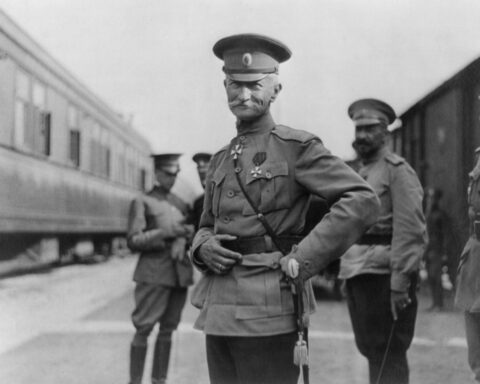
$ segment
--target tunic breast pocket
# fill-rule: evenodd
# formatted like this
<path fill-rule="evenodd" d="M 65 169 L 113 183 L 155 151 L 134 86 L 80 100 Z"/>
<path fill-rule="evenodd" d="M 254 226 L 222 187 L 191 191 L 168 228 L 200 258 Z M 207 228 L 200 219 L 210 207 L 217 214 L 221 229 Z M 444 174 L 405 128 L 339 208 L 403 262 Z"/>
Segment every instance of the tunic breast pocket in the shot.
<path fill-rule="evenodd" d="M 219 206 L 222 190 L 223 183 L 226 175 L 227 174 L 223 171 L 219 171 L 221 170 L 215 172 L 212 178 L 212 208 L 211 206 L 212 214 L 216 217 L 218 217 L 219 213 Z"/>
<path fill-rule="evenodd" d="M 260 203 L 258 208 L 262 213 L 266 213 L 277 210 L 289 208 L 291 205 L 291 194 L 289 180 L 289 170 L 287 162 L 273 162 L 264 164 L 260 167 L 261 171 L 261 174 L 248 173 L 246 181 L 247 186 L 256 187 L 260 189 Z M 243 210 L 243 215 L 250 215 L 255 213 L 247 201 Z"/>

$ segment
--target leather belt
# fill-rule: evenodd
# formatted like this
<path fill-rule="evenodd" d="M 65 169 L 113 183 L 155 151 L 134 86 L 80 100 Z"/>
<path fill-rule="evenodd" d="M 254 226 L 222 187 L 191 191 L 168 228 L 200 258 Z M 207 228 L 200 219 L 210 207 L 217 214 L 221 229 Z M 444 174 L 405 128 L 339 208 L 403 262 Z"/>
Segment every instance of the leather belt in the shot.
<path fill-rule="evenodd" d="M 249 237 L 239 238 L 234 240 L 222 241 L 222 246 L 232 251 L 242 254 L 249 254 L 269 252 L 280 251 L 271 240 L 270 236 L 266 235 L 265 236 Z M 279 236 L 275 239 L 283 250 L 289 251 L 294 244 L 298 244 L 303 238 L 302 236 Z"/>
<path fill-rule="evenodd" d="M 392 234 L 365 234 L 358 240 L 357 240 L 356 244 L 363 245 L 391 245 L 392 239 Z"/>

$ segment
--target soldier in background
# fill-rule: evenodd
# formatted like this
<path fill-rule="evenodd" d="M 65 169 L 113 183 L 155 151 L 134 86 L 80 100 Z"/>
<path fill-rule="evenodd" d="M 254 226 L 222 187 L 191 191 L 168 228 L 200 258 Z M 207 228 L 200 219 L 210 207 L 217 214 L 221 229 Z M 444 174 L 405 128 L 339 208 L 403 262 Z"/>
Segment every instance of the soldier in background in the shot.
<path fill-rule="evenodd" d="M 195 154 L 192 159 L 197 165 L 197 169 L 200 181 L 203 188 L 205 190 L 206 177 L 209 165 L 210 160 L 212 155 L 209 153 L 200 152 Z M 203 193 L 193 202 L 193 223 L 195 227 L 195 230 L 198 230 L 198 227 L 203 209 L 204 193 Z"/>
<path fill-rule="evenodd" d="M 474 168 L 470 174 L 470 182 L 468 190 L 468 203 L 469 207 L 468 214 L 470 221 L 470 236 L 461 255 L 458 268 L 457 288 L 455 300 L 456 305 L 464 311 L 469 364 L 474 374 L 476 380 L 480 383 L 480 147 L 475 150 L 475 164 Z"/>
<path fill-rule="evenodd" d="M 346 279 L 347 301 L 356 343 L 359 350 L 368 360 L 369 366 L 370 383 L 405 384 L 409 382 L 409 371 L 406 353 L 413 338 L 417 309 L 416 289 L 419 264 L 424 252 L 425 240 L 425 221 L 422 208 L 423 190 L 416 174 L 404 159 L 390 152 L 386 146 L 387 126 L 396 120 L 395 111 L 387 104 L 377 99 L 363 99 L 355 102 L 348 108 L 348 113 L 355 126 L 355 136 L 354 147 L 362 163 L 359 173 L 375 190 L 381 201 L 380 214 L 376 223 L 346 252 L 341 261 L 340 278 Z"/>
<path fill-rule="evenodd" d="M 130 357 L 130 384 L 140 384 L 142 380 L 148 337 L 156 323 L 159 323 L 159 331 L 155 345 L 152 368 L 152 384 L 164 384 L 166 380 L 170 353 L 172 332 L 177 328 L 187 297 L 187 287 L 193 283 L 193 270 L 186 253 L 187 244 L 193 234 L 193 226 L 185 224 L 189 212 L 186 204 L 178 197 L 170 192 L 179 171 L 178 154 L 153 155 L 156 181 L 152 190 L 142 196 L 137 197 L 131 204 L 128 224 L 127 243 L 132 252 L 141 252 L 134 274 L 135 288 L 135 308 L 132 314 L 132 319 L 136 332 L 131 344 Z"/>

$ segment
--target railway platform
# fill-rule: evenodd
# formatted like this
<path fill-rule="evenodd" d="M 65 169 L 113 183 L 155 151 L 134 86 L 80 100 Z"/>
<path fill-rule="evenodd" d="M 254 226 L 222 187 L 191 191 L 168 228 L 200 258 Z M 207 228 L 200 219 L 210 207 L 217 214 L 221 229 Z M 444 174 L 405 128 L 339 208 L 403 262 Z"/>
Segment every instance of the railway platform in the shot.
<path fill-rule="evenodd" d="M 133 283 L 131 279 L 136 259 L 131 257 L 115 257 L 105 263 L 86 265 L 73 265 L 40 273 L 20 276 L 0 280 L 0 300 L 2 307 L 0 314 L 0 382 L 14 384 L 49 383 L 89 384 L 128 383 L 128 352 L 133 330 L 129 317 L 133 306 Z M 432 313 L 426 311 L 430 300 L 420 291 L 420 307 L 415 338 L 409 353 L 412 384 L 468 384 L 473 382 L 468 368 L 462 318 L 461 314 L 450 309 L 444 312 Z M 367 384 L 367 364 L 355 347 L 345 302 L 323 300 L 318 302 L 317 313 L 311 318 L 310 337 L 311 383 L 327 384 Z M 208 378 L 204 350 L 204 336 L 193 328 L 197 310 L 187 303 L 179 329 L 174 335 L 169 384 L 208 384 Z M 150 383 L 147 376 L 143 383 Z M 151 368 L 147 364 L 146 373 Z"/>

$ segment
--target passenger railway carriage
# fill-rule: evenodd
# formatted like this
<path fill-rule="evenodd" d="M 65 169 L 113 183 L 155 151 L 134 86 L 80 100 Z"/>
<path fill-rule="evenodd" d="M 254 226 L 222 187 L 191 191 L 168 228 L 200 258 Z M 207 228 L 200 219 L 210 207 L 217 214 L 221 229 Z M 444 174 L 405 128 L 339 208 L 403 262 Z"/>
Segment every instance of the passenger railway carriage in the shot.
<path fill-rule="evenodd" d="M 45 263 L 99 252 L 108 253 L 114 241 L 125 234 L 129 200 L 140 190 L 147 188 L 152 175 L 149 144 L 117 113 L 97 97 L 54 59 L 5 14 L 0 12 L 0 274 L 30 263 Z"/>
<path fill-rule="evenodd" d="M 417 172 L 424 186 L 437 188 L 443 191 L 442 205 L 449 215 L 451 231 L 448 241 L 451 271 L 455 271 L 461 249 L 468 236 L 467 196 L 468 174 L 473 166 L 474 149 L 480 145 L 480 59 L 477 59 L 423 98 L 401 115 L 402 127 L 392 132 L 392 146 L 395 151 L 406 158 Z"/>

